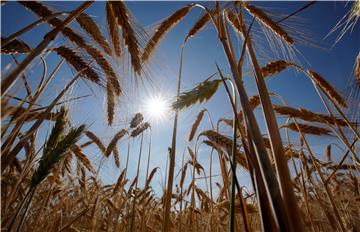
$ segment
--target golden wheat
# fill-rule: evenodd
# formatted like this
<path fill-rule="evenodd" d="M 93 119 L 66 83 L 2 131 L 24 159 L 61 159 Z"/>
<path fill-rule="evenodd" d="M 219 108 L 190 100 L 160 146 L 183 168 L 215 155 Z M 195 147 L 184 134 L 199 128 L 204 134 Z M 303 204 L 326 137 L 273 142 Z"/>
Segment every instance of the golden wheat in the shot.
<path fill-rule="evenodd" d="M 188 141 L 192 141 L 192 139 L 193 139 L 197 129 L 198 128 L 201 121 L 203 117 L 206 110 L 205 109 L 201 111 L 200 111 L 196 117 L 196 119 L 193 124 L 189 135 Z"/>
<path fill-rule="evenodd" d="M 191 4 L 184 7 L 174 13 L 162 22 L 156 30 L 155 34 L 150 39 L 143 51 L 141 59 L 143 63 L 147 62 L 153 52 L 160 41 L 165 35 L 169 30 L 177 24 L 186 16 L 193 6 L 192 4 Z"/>
<path fill-rule="evenodd" d="M 104 155 L 107 157 L 111 154 L 111 152 L 115 149 L 116 145 L 121 138 L 127 133 L 127 130 L 123 129 L 121 130 L 117 133 L 114 136 L 110 142 L 106 150 Z"/>
<path fill-rule="evenodd" d="M 210 14 L 206 12 L 206 13 L 203 14 L 193 26 L 189 31 L 185 39 L 185 41 L 190 38 L 194 36 L 202 30 L 208 23 L 211 19 L 211 18 Z"/>
<path fill-rule="evenodd" d="M 116 22 L 116 19 L 114 13 L 111 8 L 109 2 L 106 2 L 106 11 L 107 25 L 109 32 L 110 36 L 113 46 L 115 54 L 119 57 L 121 56 L 121 51 L 122 53 L 121 46 L 121 42 L 120 42 L 118 26 Z"/>
<path fill-rule="evenodd" d="M 82 75 L 86 78 L 95 83 L 99 83 L 100 79 L 99 75 L 95 72 L 95 70 L 86 63 L 80 56 L 76 55 L 76 52 L 66 47 L 62 46 L 59 47 L 54 50 L 58 53 L 57 54 L 64 58 L 69 64 L 75 68 L 75 70 L 79 72 L 79 71 L 83 70 Z"/>
<path fill-rule="evenodd" d="M 135 72 L 140 75 L 141 70 L 141 66 L 140 53 L 137 38 L 133 29 L 130 23 L 130 19 L 128 11 L 124 3 L 120 1 L 113 1 L 111 2 L 110 3 L 111 9 L 113 10 L 114 14 L 117 19 L 117 23 L 122 29 L 122 34 L 126 45 L 127 45 L 131 58 L 131 63 L 133 67 Z"/>
<path fill-rule="evenodd" d="M 308 134 L 319 135 L 317 136 L 326 135 L 330 135 L 331 130 L 324 128 L 320 127 L 311 125 L 299 123 L 298 122 L 296 126 L 296 123 L 291 123 L 281 126 L 284 127 L 291 129 L 291 130 L 299 132 L 299 130 L 297 126 L 298 125 L 302 133 Z"/>
<path fill-rule="evenodd" d="M 308 70 L 307 72 L 314 82 L 319 86 L 334 100 L 340 105 L 344 107 L 347 107 L 347 104 L 345 100 L 336 90 L 331 84 L 327 82 L 324 78 L 314 71 Z"/>
<path fill-rule="evenodd" d="M 85 13 L 81 13 L 76 19 L 79 24 L 102 48 L 108 55 L 111 55 L 112 53 L 111 49 L 101 32 L 95 21 L 89 16 Z"/>
<path fill-rule="evenodd" d="M 257 18 L 260 22 L 270 29 L 271 31 L 288 44 L 291 45 L 295 42 L 294 41 L 292 37 L 275 22 L 262 10 L 252 5 L 248 4 L 243 4 L 245 5 L 245 9 L 252 15 Z"/>

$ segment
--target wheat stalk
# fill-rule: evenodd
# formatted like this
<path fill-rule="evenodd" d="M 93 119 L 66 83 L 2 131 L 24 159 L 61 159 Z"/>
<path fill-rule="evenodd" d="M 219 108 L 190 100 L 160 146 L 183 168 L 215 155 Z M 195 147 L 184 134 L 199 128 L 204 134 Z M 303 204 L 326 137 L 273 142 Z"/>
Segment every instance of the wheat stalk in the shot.
<path fill-rule="evenodd" d="M 120 167 L 120 155 L 118 150 L 116 146 L 115 146 L 113 150 L 114 161 L 116 166 L 119 167 Z"/>
<path fill-rule="evenodd" d="M 104 144 L 102 142 L 93 132 L 89 131 L 85 131 L 85 135 L 92 141 L 94 142 L 103 154 L 105 154 L 106 150 L 106 148 Z"/>
<path fill-rule="evenodd" d="M 107 109 L 108 125 L 112 125 L 114 119 L 115 109 L 115 96 L 114 89 L 110 82 L 111 81 L 108 81 L 106 86 L 107 100 Z"/>
<path fill-rule="evenodd" d="M 190 91 L 182 93 L 178 98 L 171 106 L 175 109 L 182 109 L 190 106 L 197 103 L 198 102 L 203 102 L 209 100 L 216 92 L 219 87 L 222 83 L 222 80 L 220 80 L 216 79 L 216 80 L 209 81 L 211 80 L 206 80 L 201 83 Z"/>
<path fill-rule="evenodd" d="M 117 20 L 117 24 L 122 28 L 122 32 L 125 43 L 127 45 L 131 58 L 131 63 L 135 72 L 140 75 L 141 69 L 141 64 L 139 48 L 137 39 L 135 35 L 135 33 L 130 23 L 130 19 L 128 11 L 124 3 L 120 1 L 113 1 L 109 3 L 111 7 Z"/>
<path fill-rule="evenodd" d="M 185 163 L 185 164 L 182 168 L 180 182 L 179 181 L 180 188 L 182 188 L 185 180 L 187 168 L 187 164 L 189 163 Z"/>
<path fill-rule="evenodd" d="M 119 57 L 121 56 L 121 43 L 120 41 L 118 27 L 116 22 L 116 18 L 113 11 L 112 10 L 109 2 L 106 2 L 106 13 L 107 25 L 114 49 L 116 55 Z"/>
<path fill-rule="evenodd" d="M 289 45 L 292 45 L 294 42 L 293 38 L 275 22 L 262 10 L 252 5 L 248 4 L 244 4 L 245 8 L 249 13 L 255 17 L 264 25 L 268 28 L 276 35 L 284 41 Z"/>
<path fill-rule="evenodd" d="M 214 142 L 219 145 L 225 147 L 230 147 L 231 149 L 232 144 L 232 140 L 221 134 L 216 131 L 211 130 L 207 130 L 200 133 L 202 134 L 199 135 L 203 135 L 207 137 L 210 141 Z"/>
<path fill-rule="evenodd" d="M 332 132 L 328 129 L 316 126 L 306 124 L 298 123 L 298 127 L 297 127 L 296 123 L 290 123 L 285 125 L 281 126 L 284 127 L 285 127 L 297 132 L 299 132 L 298 128 L 299 127 L 303 133 L 307 134 L 311 134 L 320 136 L 325 135 L 330 135 L 330 132 Z"/>
<path fill-rule="evenodd" d="M 52 30 L 48 33 L 46 35 L 42 41 L 26 56 L 22 62 L 18 64 L 14 70 L 5 78 L 2 80 L 1 85 L 2 94 L 5 94 L 8 90 L 14 83 L 17 79 L 24 71 L 29 64 L 46 49 L 50 42 L 54 40 L 59 33 L 61 31 L 72 21 L 81 13 L 94 2 L 85 2 L 77 8 L 63 21 L 59 24 Z"/>
<path fill-rule="evenodd" d="M 292 66 L 299 67 L 295 64 L 284 60 L 276 60 L 278 61 L 274 61 L 267 64 L 263 67 L 261 69 L 262 74 L 264 78 L 266 77 L 270 77 L 275 75 L 286 69 L 288 67 Z"/>
<path fill-rule="evenodd" d="M 96 49 L 90 46 L 86 45 L 84 48 L 95 60 L 105 73 L 108 80 L 108 82 L 110 82 L 117 96 L 121 95 L 122 91 L 119 83 L 116 76 L 115 72 L 112 67 L 111 65 L 105 58 L 102 54 L 101 52 L 100 52 Z"/>
<path fill-rule="evenodd" d="M 231 10 L 227 10 L 226 13 L 226 19 L 227 19 L 234 30 L 236 32 L 240 34 L 241 35 L 243 35 L 244 28 L 243 27 L 240 23 L 239 19 L 238 18 Z"/>
<path fill-rule="evenodd" d="M 355 68 L 354 73 L 356 81 L 357 84 L 360 89 L 360 51 L 359 54 L 357 56 L 355 64 Z"/>
<path fill-rule="evenodd" d="M 340 105 L 344 107 L 347 107 L 347 104 L 344 98 L 338 93 L 334 87 L 321 76 L 317 73 L 311 70 L 308 70 L 307 73 L 315 83 L 323 89 L 323 91 L 324 91 Z"/>
<path fill-rule="evenodd" d="M 31 1 L 19 1 L 19 3 L 23 5 L 25 7 L 30 10 L 38 16 L 38 17 L 43 18 L 48 17 L 54 14 L 54 12 L 46 6 L 39 2 Z M 78 45 L 80 47 L 84 47 L 86 44 L 85 40 L 80 36 L 74 32 L 71 28 L 67 27 L 65 27 L 61 32 L 71 41 Z M 59 19 L 57 18 L 53 18 L 47 21 L 52 27 L 57 27 L 63 22 Z"/>
<path fill-rule="evenodd" d="M 101 53 L 97 49 L 86 44 L 85 40 L 80 36 L 74 32 L 71 28 L 65 27 L 62 31 L 63 34 L 73 42 L 86 51 L 96 62 L 102 69 L 105 73 L 108 80 L 107 89 L 107 94 L 108 122 L 111 126 L 114 117 L 115 97 L 114 95 L 115 93 L 118 97 L 122 92 L 121 88 L 116 76 L 115 72 L 110 64 Z M 25 6 L 36 14 L 41 17 L 46 17 L 54 13 L 41 3 L 35 2 L 27 3 L 29 2 L 20 2 Z M 61 25 L 62 21 L 56 18 L 53 18 L 48 21 L 53 27 L 57 27 L 57 26 Z"/>
<path fill-rule="evenodd" d="M 206 110 L 205 108 L 204 110 L 200 111 L 196 117 L 196 119 L 193 124 L 189 135 L 188 141 L 191 142 L 193 139 L 197 129 L 198 128 L 203 117 Z"/>
<path fill-rule="evenodd" d="M 132 119 L 130 123 L 130 128 L 136 128 L 143 120 L 144 119 L 142 114 L 140 113 L 136 113 L 134 117 Z"/>
<path fill-rule="evenodd" d="M 57 54 L 64 58 L 70 65 L 74 67 L 76 71 L 80 71 L 84 69 L 85 69 L 82 74 L 84 77 L 97 84 L 99 83 L 100 79 L 99 75 L 96 73 L 94 69 L 89 66 L 81 57 L 77 55 L 75 51 L 68 48 L 64 46 L 59 47 L 54 50 L 58 53 Z"/>
<path fill-rule="evenodd" d="M 151 181 L 153 178 L 158 168 L 159 167 L 155 167 L 150 173 L 148 177 L 147 178 L 144 189 L 145 190 L 148 188 L 151 182 Z"/>
<path fill-rule="evenodd" d="M 306 121 L 314 122 L 327 123 L 333 125 L 337 124 L 344 127 L 348 126 L 346 122 L 342 119 L 333 117 L 332 116 L 315 113 L 303 108 L 297 109 L 286 106 L 282 106 L 274 105 L 273 107 L 276 112 L 281 115 L 286 115 L 290 117 L 297 118 L 299 118 Z"/>
<path fill-rule="evenodd" d="M 44 111 L 40 111 L 37 109 L 31 110 L 33 111 L 28 112 L 28 110 L 20 106 L 16 107 L 8 106 L 10 107 L 6 107 L 6 110 L 9 112 L 3 112 L 8 115 L 11 116 L 10 123 L 14 121 L 21 120 L 24 115 L 25 114 L 26 114 L 26 118 L 24 120 L 25 122 L 30 121 L 36 120 L 42 118 L 46 120 L 49 120 L 54 121 L 57 117 L 60 112 L 52 113 L 54 112 L 47 113 Z M 4 107 L 1 109 L 4 110 Z"/>
<path fill-rule="evenodd" d="M 64 156 L 64 155 L 68 150 L 74 144 L 79 140 L 81 135 L 85 128 L 82 124 L 80 127 L 71 129 L 64 138 L 62 138 L 55 144 L 51 142 L 51 147 L 44 149 L 44 153 L 40 161 L 39 166 L 33 175 L 30 186 L 33 187 L 37 186 L 50 172 L 50 171 Z"/>
<path fill-rule="evenodd" d="M 85 13 L 81 13 L 76 19 L 80 26 L 97 42 L 108 55 L 111 55 L 112 53 L 111 49 L 101 32 L 95 21 L 89 16 Z"/>
<path fill-rule="evenodd" d="M 33 12 L 41 18 L 44 18 L 54 14 L 54 12 L 46 6 L 39 2 L 33 1 L 19 1 L 18 3 L 22 5 L 27 8 Z M 57 19 L 58 18 L 54 18 L 47 21 L 53 26 L 57 26 L 57 24 L 61 23 L 61 20 Z"/>
<path fill-rule="evenodd" d="M 189 31 L 185 39 L 186 42 L 189 38 L 196 36 L 194 35 L 198 33 L 209 23 L 209 22 L 211 19 L 211 17 L 209 13 L 207 12 L 203 14 L 193 26 Z"/>
<path fill-rule="evenodd" d="M 117 80 L 115 72 L 110 64 L 105 58 L 102 53 L 95 48 L 88 45 L 82 37 L 77 34 L 69 27 L 65 27 L 61 32 L 69 39 L 81 48 L 83 48 L 96 62 L 102 69 L 105 73 L 107 77 L 111 82 L 117 95 L 121 95 L 121 88 Z M 40 17 L 45 17 L 54 13 L 41 3 L 35 2 L 19 2 L 22 4 Z M 63 22 L 56 18 L 55 18 L 48 21 L 54 28 Z"/>
<path fill-rule="evenodd" d="M 127 133 L 127 130 L 123 129 L 121 130 L 117 133 L 115 135 L 110 142 L 106 150 L 104 155 L 107 157 L 109 157 L 109 156 L 113 150 L 114 150 L 116 146 L 118 141 Z"/>
<path fill-rule="evenodd" d="M 76 145 L 73 145 L 71 148 L 71 150 L 75 155 L 78 161 L 79 161 L 91 172 L 95 174 L 96 173 L 94 168 L 91 162 L 87 157 L 82 151 L 80 147 Z"/>
<path fill-rule="evenodd" d="M 65 174 L 65 170 L 69 173 L 71 173 L 71 166 L 72 158 L 72 154 L 71 152 L 67 152 L 64 159 L 62 166 L 62 173 L 63 177 Z"/>
<path fill-rule="evenodd" d="M 135 137 L 137 136 L 150 127 L 150 124 L 147 122 L 141 124 L 131 132 L 131 137 Z"/>
<path fill-rule="evenodd" d="M 155 34 L 151 37 L 149 41 L 145 47 L 141 58 L 142 62 L 146 63 L 155 49 L 158 44 L 165 35 L 170 30 L 175 26 L 186 16 L 193 6 L 193 4 L 190 4 L 180 9 L 174 13 L 166 19 L 160 24 L 156 30 Z"/>
<path fill-rule="evenodd" d="M 13 40 L 4 46 L 1 46 L 1 54 L 16 54 L 27 53 L 31 51 L 31 47 L 24 42 L 18 39 L 15 39 Z M 2 36 L 1 40 L 3 42 L 7 38 L 3 38 Z"/>
<path fill-rule="evenodd" d="M 119 176 L 119 178 L 118 178 L 115 186 L 113 192 L 113 194 L 117 193 L 120 188 L 124 186 L 125 177 L 126 173 L 126 170 L 124 169 Z"/>
<path fill-rule="evenodd" d="M 193 160 L 189 160 L 188 163 L 193 166 L 199 176 L 201 174 L 201 170 L 205 170 L 204 169 L 201 164 L 197 162 L 197 161 L 196 159 L 194 163 Z"/>

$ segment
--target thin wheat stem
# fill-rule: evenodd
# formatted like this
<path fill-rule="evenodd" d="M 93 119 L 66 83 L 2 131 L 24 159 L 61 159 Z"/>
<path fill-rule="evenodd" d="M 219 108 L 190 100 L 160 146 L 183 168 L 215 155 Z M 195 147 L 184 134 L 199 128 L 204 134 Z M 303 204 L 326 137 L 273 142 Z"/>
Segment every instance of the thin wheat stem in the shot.
<path fill-rule="evenodd" d="M 178 125 L 179 110 L 176 110 L 175 113 L 173 128 L 172 137 L 172 141 L 170 153 L 170 158 L 169 171 L 167 184 L 167 188 L 165 201 L 164 220 L 163 228 L 163 232 L 168 232 L 170 228 L 170 214 L 171 200 L 173 183 L 174 175 L 175 164 L 176 146 L 177 129 Z M 184 43 L 181 48 L 179 71 L 177 90 L 177 97 L 181 96 L 180 95 L 180 93 L 182 74 L 183 53 L 184 51 Z"/>
<path fill-rule="evenodd" d="M 148 177 L 150 163 L 151 155 L 151 150 L 152 134 L 152 130 L 150 127 L 150 132 L 149 143 L 148 154 L 147 163 L 146 174 L 145 178 L 146 177 L 145 179 L 149 178 Z"/>
<path fill-rule="evenodd" d="M 141 132 L 141 137 L 140 146 L 138 162 L 137 169 L 136 177 L 135 188 L 133 201 L 131 215 L 130 230 L 129 230 L 130 232 L 134 231 L 134 223 L 136 215 L 135 207 L 137 198 L 137 192 L 136 192 L 138 184 L 138 179 L 139 175 L 140 167 L 142 152 L 143 142 L 143 138 L 144 134 L 142 133 Z"/>
<path fill-rule="evenodd" d="M 28 200 L 26 204 L 26 205 L 23 215 L 22 214 L 21 219 L 16 231 L 19 232 L 22 226 L 25 219 L 27 213 L 29 209 L 29 207 L 31 203 L 33 197 L 36 190 L 36 185 L 33 189 L 32 187 L 32 190 Z"/>
<path fill-rule="evenodd" d="M 32 188 L 29 188 L 28 192 L 26 193 L 24 198 L 23 200 L 16 211 L 16 212 L 13 219 L 12 220 L 8 228 L 8 231 L 12 231 L 11 230 L 15 223 L 18 216 L 22 209 L 24 204 L 26 201 L 28 197 L 32 192 Z"/>

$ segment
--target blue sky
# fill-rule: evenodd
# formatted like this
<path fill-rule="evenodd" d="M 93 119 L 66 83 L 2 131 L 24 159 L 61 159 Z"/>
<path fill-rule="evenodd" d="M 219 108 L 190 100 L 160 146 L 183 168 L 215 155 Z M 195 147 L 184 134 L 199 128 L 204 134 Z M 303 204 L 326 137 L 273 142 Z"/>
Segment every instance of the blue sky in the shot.
<path fill-rule="evenodd" d="M 114 127 L 108 127 L 106 120 L 106 109 L 104 93 L 100 88 L 92 86 L 92 90 L 82 81 L 75 85 L 66 98 L 88 94 L 96 95 L 70 104 L 72 117 L 74 124 L 86 123 L 106 144 L 117 131 L 125 127 L 135 112 L 144 110 L 147 98 L 161 93 L 170 103 L 175 97 L 181 44 L 187 33 L 202 12 L 200 8 L 194 8 L 187 17 L 172 30 L 162 41 L 153 59 L 147 68 L 148 72 L 147 79 L 136 84 L 133 77 L 123 71 L 124 65 L 116 65 L 121 83 L 126 87 L 125 96 L 120 98 Z M 338 31 L 324 39 L 327 34 L 343 16 L 349 8 L 350 4 L 345 7 L 345 2 L 319 2 L 283 24 L 290 29 L 290 34 L 296 38 L 305 34 L 305 43 L 294 43 L 298 52 L 296 61 L 306 67 L 317 71 L 346 96 L 348 81 L 352 74 L 355 58 L 359 50 L 360 34 L 358 24 L 353 33 L 349 33 L 332 49 Z M 184 58 L 182 91 L 189 90 L 216 71 L 215 63 L 219 64 L 226 74 L 230 74 L 224 54 L 212 26 L 208 26 L 186 45 Z M 267 81 L 269 90 L 279 94 L 293 107 L 304 107 L 317 112 L 326 112 L 309 81 L 300 73 L 289 70 Z M 181 155 L 188 145 L 194 148 L 194 143 L 187 143 L 189 130 L 198 112 L 205 107 L 210 111 L 212 119 L 215 123 L 221 117 L 231 117 L 231 109 L 224 88 L 222 87 L 208 103 L 194 106 L 180 113 L 177 156 L 177 172 L 181 164 Z M 126 2 L 138 24 L 151 32 L 159 22 L 187 3 L 183 2 Z M 167 151 L 171 143 L 173 116 L 170 112 L 167 119 L 152 122 L 152 167 L 159 166 L 164 176 L 165 174 Z M 38 18 L 15 2 L 10 2 L 1 7 L 1 16 L 2 36 L 10 35 Z M 65 64 L 39 102 L 44 105 L 48 104 L 70 79 L 74 72 Z M 278 19 L 303 6 L 305 2 L 255 2 Z M 104 11 L 104 2 L 95 2 L 86 12 L 95 19 L 106 34 L 106 21 Z M 50 27 L 43 25 L 25 34 L 21 38 L 33 47 L 37 45 Z M 104 182 L 113 182 L 119 174 L 119 169 L 115 168 L 112 157 L 104 163 L 101 175 Z M 130 177 L 134 175 L 137 164 L 139 137 L 132 142 L 130 166 Z M 324 151 L 324 147 L 334 139 L 309 136 L 314 148 L 320 154 Z M 74 9 L 80 2 L 45 2 L 58 11 L 68 11 Z M 249 97 L 257 93 L 249 64 L 244 79 Z M 254 37 L 259 39 L 259 50 L 271 54 L 257 23 L 254 29 Z M 32 72 L 28 72 L 32 86 L 36 86 L 42 69 L 40 64 L 32 64 Z M 198 158 L 207 171 L 209 164 L 209 149 L 201 145 Z M 147 132 L 144 138 L 144 145 L 142 171 L 145 176 L 147 152 L 150 132 Z M 119 143 L 121 158 L 121 169 L 124 168 L 126 155 L 127 139 Z M 88 149 L 87 154 L 96 165 L 102 157 L 96 149 Z M 50 53 L 46 58 L 49 74 L 59 59 Z M 9 56 L 2 56 L 2 70 L 6 75 L 8 65 L 11 60 Z M 50 47 L 54 47 L 64 43 L 70 46 L 72 45 L 60 36 Z M 212 128 L 206 115 L 199 130 Z M 262 65 L 271 60 L 257 52 Z M 261 112 L 258 108 L 255 115 L 259 116 L 259 125 L 266 131 L 261 118 Z M 231 130 L 223 125 L 220 130 L 230 136 Z M 240 183 L 247 184 L 249 180 L 241 173 Z M 154 180 L 153 184 L 158 187 L 161 181 L 159 174 Z M 219 173 L 217 159 L 214 158 L 215 174 Z M 51 125 L 47 125 L 42 136 L 45 136 Z M 285 122 L 279 119 L 279 125 Z M 73 23 L 73 28 L 79 28 Z"/>

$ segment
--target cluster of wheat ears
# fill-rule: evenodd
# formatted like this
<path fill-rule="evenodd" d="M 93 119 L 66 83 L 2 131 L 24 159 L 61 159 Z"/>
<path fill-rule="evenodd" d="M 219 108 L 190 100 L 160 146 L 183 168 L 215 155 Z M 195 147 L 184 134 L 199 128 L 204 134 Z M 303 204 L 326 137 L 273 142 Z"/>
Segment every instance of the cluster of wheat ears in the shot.
<path fill-rule="evenodd" d="M 103 2 L 108 34 L 103 33 L 98 24 L 85 12 L 94 2 L 85 2 L 71 12 L 57 12 L 41 2 L 21 1 L 16 2 L 40 18 L 12 35 L 1 38 L 1 55 L 11 55 L 16 65 L 1 78 L 1 231 L 236 231 L 360 231 L 360 201 L 359 178 L 360 163 L 358 142 L 360 138 L 356 119 L 347 112 L 358 115 L 358 109 L 349 109 L 349 102 L 319 73 L 303 67 L 292 60 L 268 60 L 266 65 L 261 66 L 254 45 L 258 31 L 252 29 L 255 23 L 286 51 L 292 52 L 297 40 L 281 26 L 290 18 L 311 6 L 314 2 L 307 3 L 304 7 L 277 21 L 254 3 L 241 1 L 231 2 L 209 2 L 205 4 L 187 4 L 159 23 L 154 32 L 148 37 L 136 22 L 123 1 Z M 162 196 L 156 195 L 151 183 L 159 168 L 149 167 L 150 155 L 149 149 L 146 173 L 139 170 L 144 136 L 151 127 L 138 112 L 124 129 L 119 130 L 107 144 L 86 125 L 73 126 L 68 115 L 67 103 L 78 99 L 63 100 L 64 96 L 80 78 L 103 89 L 106 94 L 107 120 L 110 127 L 114 122 L 116 104 L 126 90 L 121 83 L 126 80 L 115 71 L 114 61 L 125 60 L 129 63 L 128 75 L 141 78 L 158 45 L 168 32 L 196 8 L 202 10 L 202 15 L 188 32 L 181 49 L 177 98 L 172 107 L 175 113 L 172 142 L 168 153 L 169 165 Z M 229 74 L 225 77 L 223 69 L 215 66 L 217 78 L 208 78 L 188 92 L 180 92 L 183 51 L 186 44 L 207 26 L 215 28 L 215 33 L 229 66 Z M 234 118 L 222 118 L 210 130 L 198 131 L 203 118 L 211 114 L 207 109 L 201 110 L 193 123 L 188 140 L 195 143 L 194 148 L 188 147 L 188 157 L 183 155 L 179 170 L 175 170 L 178 117 L 182 110 L 195 104 L 209 100 L 222 84 L 226 89 L 229 103 L 234 113 Z M 266 81 L 286 69 L 293 69 L 310 81 L 327 111 L 326 114 L 288 106 L 282 99 L 283 105 L 273 104 L 271 97 L 281 97 L 268 91 Z M 113 184 L 104 185 L 94 165 L 84 151 L 91 145 L 106 159 L 112 156 L 121 173 Z M 76 73 L 47 107 L 40 107 L 38 102 L 65 61 Z M 31 63 L 38 62 L 46 69 L 45 54 L 56 53 L 61 59 L 48 75 L 45 71 L 40 78 L 27 75 Z M 32 48 L 18 37 L 41 24 L 48 24 L 52 28 L 36 47 Z M 309 144 L 308 136 L 330 136 L 337 141 L 327 146 L 325 160 L 321 160 Z M 258 95 L 249 97 L 243 79 L 245 61 L 252 67 Z M 355 1 L 350 12 L 338 27 L 343 26 L 343 32 L 354 26 L 360 13 L 359 1 Z M 209 147 L 210 168 L 202 166 L 197 156 L 201 143 Z M 248 192 L 236 175 L 240 169 L 250 176 L 253 192 Z M 120 166 L 119 140 L 129 141 L 125 164 Z M 360 55 L 356 58 L 353 89 L 360 89 Z M 128 158 L 137 160 L 136 176 L 131 180 L 128 176 Z M 221 181 L 214 183 L 213 154 L 217 154 Z M 50 123 L 53 127 L 44 140 L 37 134 Z M 140 144 L 139 157 L 129 157 L 130 147 Z M 222 134 L 219 130 L 220 123 L 233 129 L 233 135 Z M 288 119 L 284 125 L 277 125 L 277 115 Z M 52 41 L 61 36 L 64 43 L 53 47 Z M 344 149 L 337 150 L 335 160 L 332 149 L 339 142 Z M 266 126 L 266 135 L 258 128 L 260 119 Z M 233 98 L 228 83 L 233 84 L 237 97 Z M 262 116 L 256 118 L 253 111 L 261 107 Z M 289 131 L 297 135 L 298 140 L 290 139 Z M 200 179 L 205 180 L 206 188 L 198 186 Z M 145 176 L 145 184 L 137 180 Z M 129 143 L 137 138 L 140 143 Z M 286 138 L 281 138 L 282 129 Z"/>

